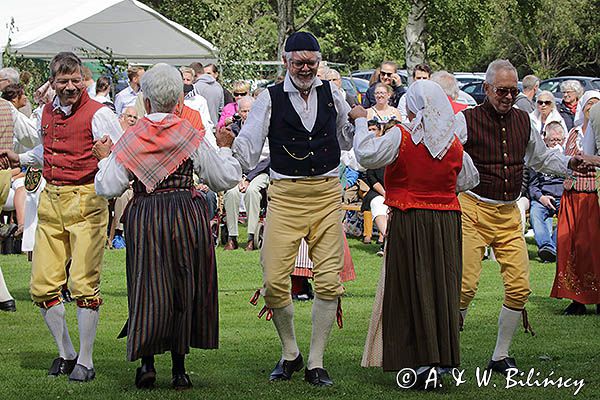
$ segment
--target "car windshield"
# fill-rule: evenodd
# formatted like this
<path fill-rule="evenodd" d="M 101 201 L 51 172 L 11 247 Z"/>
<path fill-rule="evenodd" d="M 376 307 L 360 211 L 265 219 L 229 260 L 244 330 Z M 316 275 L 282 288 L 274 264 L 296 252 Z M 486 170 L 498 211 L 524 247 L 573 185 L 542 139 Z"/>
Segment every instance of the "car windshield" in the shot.
<path fill-rule="evenodd" d="M 467 93 L 475 93 L 480 91 L 482 91 L 478 88 L 482 85 L 479 83 L 475 84 L 470 84 L 463 87 L 462 90 Z"/>
<path fill-rule="evenodd" d="M 592 85 L 594 89 L 599 90 L 600 90 L 600 79 L 596 79 L 591 81 L 591 85 Z"/>
<path fill-rule="evenodd" d="M 368 90 L 369 86 L 369 81 L 368 81 L 364 79 L 356 78 L 354 78 L 352 79 L 356 87 L 359 92 L 364 93 Z"/>
<path fill-rule="evenodd" d="M 549 91 L 553 93 L 560 91 L 560 81 L 556 80 L 552 80 L 552 81 L 541 82 L 539 89 L 541 90 L 545 90 Z"/>

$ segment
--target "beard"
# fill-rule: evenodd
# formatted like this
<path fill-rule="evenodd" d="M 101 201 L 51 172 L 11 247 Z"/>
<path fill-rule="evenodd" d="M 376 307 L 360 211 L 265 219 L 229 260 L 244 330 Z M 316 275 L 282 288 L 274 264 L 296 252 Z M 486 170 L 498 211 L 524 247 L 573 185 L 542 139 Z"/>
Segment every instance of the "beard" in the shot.
<path fill-rule="evenodd" d="M 316 76 L 313 75 L 311 79 L 309 81 L 305 79 L 303 79 L 296 75 L 290 74 L 290 77 L 295 86 L 300 90 L 309 90 L 315 82 Z"/>

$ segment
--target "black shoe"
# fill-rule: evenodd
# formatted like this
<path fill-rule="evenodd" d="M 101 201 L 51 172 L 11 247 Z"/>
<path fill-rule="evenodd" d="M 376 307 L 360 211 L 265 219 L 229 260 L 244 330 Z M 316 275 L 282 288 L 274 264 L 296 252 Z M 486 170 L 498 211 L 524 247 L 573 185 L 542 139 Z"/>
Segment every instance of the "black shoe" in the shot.
<path fill-rule="evenodd" d="M 192 389 L 193 385 L 188 375 L 184 373 L 177 373 L 179 374 L 174 374 L 172 380 L 172 386 L 175 390 L 179 391 L 183 390 L 187 390 Z"/>
<path fill-rule="evenodd" d="M 596 314 L 600 315 L 600 304 L 596 304 Z"/>
<path fill-rule="evenodd" d="M 67 303 L 73 302 L 73 298 L 72 298 L 70 290 L 67 288 L 65 288 L 61 290 L 61 295 L 62 297 L 64 302 Z"/>
<path fill-rule="evenodd" d="M 84 366 L 80 364 L 76 364 L 73 370 L 69 376 L 69 381 L 74 382 L 87 382 L 95 379 L 95 372 L 94 368 L 89 369 Z"/>
<path fill-rule="evenodd" d="M 553 250 L 547 247 L 543 247 L 538 251 L 538 255 L 543 262 L 555 262 L 556 260 L 556 252 Z"/>
<path fill-rule="evenodd" d="M 149 367 L 145 364 L 144 364 L 136 370 L 135 384 L 138 389 L 149 389 L 153 387 L 156 379 L 156 371 L 153 367 Z"/>
<path fill-rule="evenodd" d="M 443 385 L 442 373 L 436 370 L 432 376 L 432 367 L 418 374 L 415 383 L 411 389 L 425 391 L 431 391 L 441 389 Z M 444 373 L 450 373 L 450 369 L 449 371 Z"/>
<path fill-rule="evenodd" d="M 563 315 L 585 315 L 587 311 L 586 307 L 584 304 L 574 301 L 563 311 Z M 597 307 L 597 311 L 598 313 L 598 309 Z"/>
<path fill-rule="evenodd" d="M 269 379 L 271 381 L 286 380 L 290 380 L 293 373 L 301 370 L 304 366 L 303 359 L 300 353 L 294 360 L 281 360 L 277 363 L 275 367 L 271 373 Z"/>
<path fill-rule="evenodd" d="M 496 361 L 490 360 L 489 365 L 488 363 L 487 369 L 492 371 L 497 372 L 505 376 L 508 374 L 508 369 L 517 369 L 515 359 L 511 357 L 508 357 L 501 360 Z"/>
<path fill-rule="evenodd" d="M 316 368 L 309 370 L 307 367 L 305 370 L 305 381 L 313 385 L 323 387 L 328 386 L 332 386 L 333 382 L 330 378 L 326 370 L 322 368 Z"/>
<path fill-rule="evenodd" d="M 50 368 L 47 375 L 51 376 L 56 377 L 60 375 L 68 375 L 72 373 L 77 362 L 77 359 L 71 360 L 66 360 L 61 357 L 57 357 L 59 358 L 54 359 Z"/>
<path fill-rule="evenodd" d="M 3 311 L 12 312 L 16 312 L 16 304 L 14 299 L 13 299 L 2 302 L 0 302 L 0 310 Z"/>

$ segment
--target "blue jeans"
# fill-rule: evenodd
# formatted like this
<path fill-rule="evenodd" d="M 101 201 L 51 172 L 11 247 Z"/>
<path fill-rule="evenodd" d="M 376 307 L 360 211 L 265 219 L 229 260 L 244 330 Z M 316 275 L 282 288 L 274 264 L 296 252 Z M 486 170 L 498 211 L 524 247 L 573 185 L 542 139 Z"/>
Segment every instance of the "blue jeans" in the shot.
<path fill-rule="evenodd" d="M 556 210 L 549 209 L 536 200 L 531 200 L 530 219 L 538 249 L 547 248 L 556 252 L 556 228 L 553 229 L 553 218 L 558 212 L 560 204 L 560 199 L 556 199 Z"/>

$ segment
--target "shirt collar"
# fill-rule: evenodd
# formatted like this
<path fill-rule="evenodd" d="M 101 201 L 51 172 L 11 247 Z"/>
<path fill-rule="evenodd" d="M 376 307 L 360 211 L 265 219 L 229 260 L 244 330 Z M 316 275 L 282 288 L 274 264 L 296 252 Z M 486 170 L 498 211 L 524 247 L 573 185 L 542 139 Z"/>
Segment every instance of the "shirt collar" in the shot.
<path fill-rule="evenodd" d="M 53 107 L 53 111 L 55 111 L 59 108 L 61 112 L 67 116 L 71 114 L 72 110 L 72 105 L 66 106 L 62 106 L 60 103 L 59 97 L 55 96 L 52 103 Z"/>
<path fill-rule="evenodd" d="M 485 110 L 494 118 L 496 119 L 500 119 L 506 117 L 508 117 L 512 115 L 514 111 L 512 106 L 510 109 L 507 113 L 502 114 L 497 112 L 496 110 L 486 97 L 484 101 L 481 106 Z"/>
<path fill-rule="evenodd" d="M 287 71 L 285 76 L 284 83 L 284 92 L 294 92 L 299 93 L 299 91 L 294 85 L 288 72 Z M 323 83 L 317 76 L 311 88 L 311 91 L 315 88 L 324 84 Z"/>

